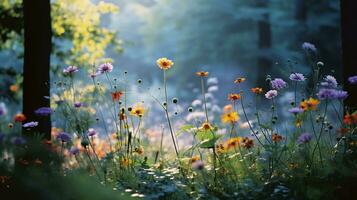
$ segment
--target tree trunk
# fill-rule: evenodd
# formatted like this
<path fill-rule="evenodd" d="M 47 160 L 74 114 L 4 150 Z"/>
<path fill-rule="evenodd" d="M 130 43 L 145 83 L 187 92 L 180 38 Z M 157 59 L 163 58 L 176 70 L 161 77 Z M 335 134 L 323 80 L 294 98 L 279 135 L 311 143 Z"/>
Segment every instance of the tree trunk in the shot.
<path fill-rule="evenodd" d="M 349 97 L 345 101 L 345 107 L 352 109 L 357 109 L 357 86 L 348 84 L 347 78 L 351 76 L 357 75 L 357 26 L 357 4 L 356 0 L 341 0 L 341 25 L 342 47 L 343 73 L 344 81 L 344 89 L 349 92 Z"/>
<path fill-rule="evenodd" d="M 257 80 L 257 86 L 260 87 L 266 88 L 266 83 L 265 79 L 267 74 L 272 74 L 272 63 L 271 59 L 269 55 L 269 51 L 271 47 L 272 41 L 272 37 L 270 21 L 270 15 L 268 11 L 262 15 L 262 20 L 261 18 L 258 22 L 258 48 L 260 52 L 259 53 L 257 63 L 258 67 Z M 268 10 L 269 1 L 267 0 L 257 0 L 257 7 Z"/>
<path fill-rule="evenodd" d="M 301 22 L 305 23 L 307 19 L 307 11 L 306 0 L 295 0 L 295 19 Z"/>
<path fill-rule="evenodd" d="M 34 115 L 35 110 L 41 107 L 50 107 L 49 95 L 50 87 L 50 77 L 49 73 L 50 65 L 51 41 L 51 28 L 50 5 L 50 0 L 23 0 L 24 28 L 24 65 L 23 98 L 23 112 L 27 118 L 28 121 L 38 121 L 39 125 L 35 128 L 31 130 L 31 133 L 37 132 L 38 133 L 45 134 L 46 139 L 50 139 L 51 135 L 51 125 L 50 116 L 43 117 Z"/>

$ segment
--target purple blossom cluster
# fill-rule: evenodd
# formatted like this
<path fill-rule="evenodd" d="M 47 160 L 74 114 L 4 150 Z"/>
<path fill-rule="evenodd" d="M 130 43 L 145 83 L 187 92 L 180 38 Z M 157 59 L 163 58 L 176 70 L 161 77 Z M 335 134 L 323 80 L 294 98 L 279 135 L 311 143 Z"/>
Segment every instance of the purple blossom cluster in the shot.
<path fill-rule="evenodd" d="M 23 127 L 26 128 L 32 128 L 38 126 L 39 123 L 34 121 L 33 121 L 23 124 Z"/>
<path fill-rule="evenodd" d="M 269 90 L 265 95 L 265 96 L 267 99 L 271 99 L 275 98 L 278 94 L 277 90 Z"/>
<path fill-rule="evenodd" d="M 302 144 L 309 143 L 307 142 L 311 141 L 312 137 L 309 133 L 303 133 L 298 137 L 297 141 L 298 143 Z"/>
<path fill-rule="evenodd" d="M 317 97 L 321 100 L 332 100 L 336 99 L 341 100 L 346 99 L 348 97 L 348 93 L 346 91 L 334 89 L 326 88 L 321 88 L 317 94 Z"/>
<path fill-rule="evenodd" d="M 81 151 L 76 147 L 72 147 L 69 151 L 71 155 L 75 155 L 79 153 Z"/>
<path fill-rule="evenodd" d="M 302 108 L 298 107 L 293 107 L 295 108 L 291 108 L 287 111 L 289 112 L 296 115 L 297 114 L 304 112 L 304 110 Z"/>
<path fill-rule="evenodd" d="M 317 50 L 314 44 L 308 42 L 304 42 L 302 45 L 302 49 L 308 52 L 316 53 L 317 51 Z"/>
<path fill-rule="evenodd" d="M 102 64 L 97 68 L 97 72 L 96 75 L 99 75 L 104 73 L 108 73 L 112 71 L 113 69 L 113 65 L 111 63 L 107 62 Z"/>
<path fill-rule="evenodd" d="M 353 76 L 352 76 L 348 78 L 348 82 L 353 85 L 357 84 L 357 75 Z"/>
<path fill-rule="evenodd" d="M 74 66 L 69 66 L 63 70 L 63 73 L 66 75 L 70 75 L 74 74 L 74 73 L 79 71 L 78 67 Z"/>
<path fill-rule="evenodd" d="M 95 129 L 91 128 L 89 128 L 87 132 L 87 135 L 90 137 L 95 136 L 97 133 Z"/>
<path fill-rule="evenodd" d="M 58 134 L 56 138 L 62 142 L 70 142 L 71 141 L 71 137 L 70 134 L 69 134 L 65 132 L 62 132 Z"/>
<path fill-rule="evenodd" d="M 35 114 L 41 116 L 47 116 L 51 114 L 52 113 L 52 109 L 49 107 L 40 107 L 42 108 L 37 108 L 39 109 L 35 110 Z"/>
<path fill-rule="evenodd" d="M 321 86 L 331 88 L 337 88 L 338 84 L 336 78 L 330 75 L 327 75 L 324 79 L 324 80 L 325 81 L 321 82 Z"/>
<path fill-rule="evenodd" d="M 299 73 L 292 73 L 289 77 L 290 80 L 299 82 L 304 81 L 305 81 L 306 78 L 305 78 L 303 74 Z"/>
<path fill-rule="evenodd" d="M 271 81 L 271 85 L 273 89 L 278 90 L 282 89 L 288 86 L 287 85 L 287 84 L 283 79 L 279 78 L 275 78 L 275 79 Z"/>

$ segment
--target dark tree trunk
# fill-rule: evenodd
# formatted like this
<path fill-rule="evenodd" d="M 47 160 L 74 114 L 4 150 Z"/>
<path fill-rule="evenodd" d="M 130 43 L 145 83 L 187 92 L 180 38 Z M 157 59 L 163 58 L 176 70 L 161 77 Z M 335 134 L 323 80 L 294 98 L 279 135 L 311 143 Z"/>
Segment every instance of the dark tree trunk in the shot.
<path fill-rule="evenodd" d="M 258 22 L 258 47 L 260 52 L 259 53 L 257 62 L 258 68 L 257 82 L 257 86 L 260 87 L 266 88 L 266 85 L 265 78 L 267 74 L 272 74 L 272 61 L 269 55 L 269 52 L 271 47 L 272 41 L 272 37 L 270 21 L 270 15 L 268 11 L 262 15 L 262 20 L 261 18 Z M 257 6 L 263 9 L 264 9 L 268 10 L 269 2 L 268 0 L 257 0 Z"/>
<path fill-rule="evenodd" d="M 42 117 L 34 115 L 34 111 L 40 107 L 50 107 L 50 102 L 48 98 L 50 89 L 49 86 L 50 77 L 49 73 L 50 65 L 51 41 L 51 28 L 50 5 L 50 0 L 23 0 L 24 22 L 24 70 L 23 93 L 23 112 L 26 116 L 28 121 L 38 121 L 40 125 L 31 131 L 32 133 L 37 132 L 45 135 L 48 140 L 50 138 L 51 124 L 50 117 Z"/>
<path fill-rule="evenodd" d="M 342 47 L 343 70 L 344 84 L 344 89 L 349 92 L 349 97 L 345 101 L 345 106 L 355 109 L 357 108 L 357 86 L 348 84 L 347 78 L 354 75 L 357 75 L 357 19 L 357 0 L 341 0 L 341 25 Z"/>
<path fill-rule="evenodd" d="M 295 19 L 298 21 L 303 22 L 305 23 L 307 19 L 307 9 L 306 0 L 295 0 Z"/>

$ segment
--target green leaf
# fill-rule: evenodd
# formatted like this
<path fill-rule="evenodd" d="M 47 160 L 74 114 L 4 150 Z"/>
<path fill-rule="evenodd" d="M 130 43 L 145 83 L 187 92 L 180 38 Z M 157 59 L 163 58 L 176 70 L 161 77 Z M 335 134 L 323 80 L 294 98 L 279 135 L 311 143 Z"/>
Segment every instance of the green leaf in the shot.
<path fill-rule="evenodd" d="M 190 124 L 186 124 L 188 125 L 184 125 L 181 127 L 180 128 L 176 133 L 177 137 L 178 136 L 184 132 L 187 132 L 191 129 L 196 127 Z"/>
<path fill-rule="evenodd" d="M 206 139 L 201 142 L 199 146 L 201 148 L 214 148 L 215 146 L 216 141 L 221 137 L 219 136 L 215 136 L 217 137 L 214 137 L 210 139 Z"/>

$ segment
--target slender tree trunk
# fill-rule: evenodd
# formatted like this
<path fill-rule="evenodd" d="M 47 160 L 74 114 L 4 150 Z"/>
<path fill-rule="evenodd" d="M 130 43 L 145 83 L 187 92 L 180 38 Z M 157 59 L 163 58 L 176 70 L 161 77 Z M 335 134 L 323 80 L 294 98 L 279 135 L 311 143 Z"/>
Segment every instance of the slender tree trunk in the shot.
<path fill-rule="evenodd" d="M 295 0 L 295 19 L 298 21 L 305 23 L 307 19 L 307 9 L 306 0 Z"/>
<path fill-rule="evenodd" d="M 272 63 L 271 59 L 268 54 L 272 44 L 272 37 L 270 21 L 270 15 L 268 11 L 267 11 L 258 22 L 258 42 L 259 54 L 257 62 L 258 68 L 257 82 L 257 86 L 265 88 L 266 86 L 265 78 L 267 74 L 272 74 Z M 269 2 L 269 0 L 257 0 L 257 6 L 264 9 L 268 10 Z"/>
<path fill-rule="evenodd" d="M 49 87 L 50 79 L 49 73 L 50 65 L 51 41 L 51 28 L 50 5 L 50 0 L 23 0 L 24 28 L 24 65 L 23 98 L 23 112 L 26 116 L 28 121 L 39 121 L 39 126 L 30 131 L 33 133 L 36 132 L 44 134 L 47 139 L 50 139 L 51 124 L 50 117 L 41 117 L 34 114 L 35 110 L 41 107 L 50 107 L 50 102 L 48 98 L 50 89 Z"/>
<path fill-rule="evenodd" d="M 347 80 L 350 76 L 357 75 L 357 26 L 357 0 L 341 0 L 341 25 L 342 47 L 343 70 L 344 84 L 344 89 L 349 92 L 349 96 L 344 102 L 347 107 L 355 109 L 357 108 L 357 85 L 350 85 Z"/>

